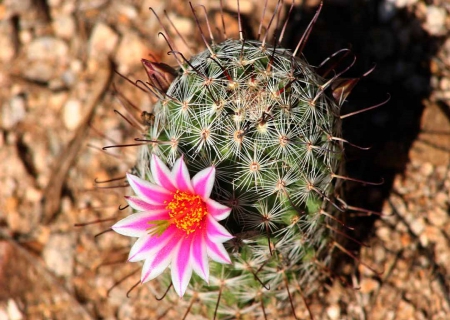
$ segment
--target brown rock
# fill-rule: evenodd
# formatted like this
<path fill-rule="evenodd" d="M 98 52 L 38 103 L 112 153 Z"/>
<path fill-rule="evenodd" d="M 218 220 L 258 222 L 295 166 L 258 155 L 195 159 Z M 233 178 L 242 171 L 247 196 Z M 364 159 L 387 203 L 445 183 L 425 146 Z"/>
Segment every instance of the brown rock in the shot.
<path fill-rule="evenodd" d="M 360 285 L 360 292 L 363 293 L 370 293 L 374 291 L 379 288 L 379 283 L 377 280 L 370 278 L 365 278 L 361 280 Z"/>

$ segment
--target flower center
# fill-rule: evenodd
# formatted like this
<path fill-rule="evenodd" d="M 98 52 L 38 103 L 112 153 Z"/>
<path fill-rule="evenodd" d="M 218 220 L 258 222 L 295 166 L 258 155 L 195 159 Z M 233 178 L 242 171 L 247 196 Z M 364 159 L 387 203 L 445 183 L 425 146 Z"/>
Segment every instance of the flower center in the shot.
<path fill-rule="evenodd" d="M 201 227 L 203 219 L 207 215 L 207 211 L 206 204 L 204 203 L 199 195 L 195 195 L 177 190 L 174 195 L 172 200 L 168 204 L 166 208 L 169 210 L 169 215 L 171 219 L 169 221 L 170 223 L 175 225 L 178 229 L 183 230 L 188 234 L 193 232 Z"/>

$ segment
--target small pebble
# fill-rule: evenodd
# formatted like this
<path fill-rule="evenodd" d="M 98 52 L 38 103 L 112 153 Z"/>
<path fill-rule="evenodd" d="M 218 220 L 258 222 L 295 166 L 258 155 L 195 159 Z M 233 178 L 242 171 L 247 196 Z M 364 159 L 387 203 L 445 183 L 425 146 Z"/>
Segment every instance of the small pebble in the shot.
<path fill-rule="evenodd" d="M 411 222 L 410 227 L 413 233 L 417 236 L 419 236 L 423 231 L 425 227 L 425 224 L 423 218 L 417 218 Z"/>
<path fill-rule="evenodd" d="M 239 10 L 242 14 L 246 14 L 250 15 L 250 14 L 254 13 L 255 7 L 254 2 L 249 0 L 240 0 L 239 3 Z M 229 10 L 233 12 L 237 12 L 238 11 L 237 2 L 235 1 L 226 1 L 225 4 L 226 9 Z"/>
<path fill-rule="evenodd" d="M 128 18 L 130 20 L 135 20 L 138 16 L 138 12 L 136 8 L 130 5 L 121 3 L 117 3 L 116 8 L 116 9 L 120 14 L 121 15 Z"/>
<path fill-rule="evenodd" d="M 132 66 L 137 66 L 141 63 L 141 59 L 148 56 L 148 52 L 144 45 L 145 41 L 139 37 L 135 32 L 129 32 L 123 35 L 116 54 L 115 60 L 118 65 L 118 71 L 123 74 L 130 72 Z"/>
<path fill-rule="evenodd" d="M 92 57 L 101 56 L 107 55 L 108 56 L 112 54 L 116 47 L 119 40 L 119 36 L 115 32 L 114 30 L 107 25 L 99 22 L 95 25 L 90 37 L 89 42 L 89 52 Z"/>
<path fill-rule="evenodd" d="M 442 207 L 446 207 L 446 206 L 450 205 L 450 199 L 449 195 L 448 195 L 444 192 L 438 192 L 434 198 L 437 205 Z"/>
<path fill-rule="evenodd" d="M 15 198 L 9 198 L 7 202 L 7 207 L 10 207 L 16 203 L 16 210 L 9 210 L 7 211 L 6 220 L 9 230 L 15 233 L 20 234 L 27 234 L 31 231 L 32 227 L 30 221 L 17 211 L 18 210 L 18 206 L 17 204 L 19 199 Z M 10 202 L 15 202 L 13 203 Z"/>
<path fill-rule="evenodd" d="M 64 104 L 63 111 L 63 118 L 64 124 L 67 129 L 72 130 L 76 129 L 80 123 L 82 119 L 82 106 L 80 100 L 70 99 Z"/>
<path fill-rule="evenodd" d="M 69 234 L 52 234 L 49 239 L 43 251 L 43 257 L 46 264 L 48 268 L 52 271 L 58 276 L 71 276 L 74 263 L 74 250 L 75 246 L 73 237 Z"/>
<path fill-rule="evenodd" d="M 403 233 L 400 238 L 401 243 L 402 247 L 408 247 L 411 243 L 411 235 L 410 237 L 409 233 Z"/>
<path fill-rule="evenodd" d="M 376 290 L 379 286 L 379 282 L 374 279 L 370 278 L 363 278 L 360 283 L 360 292 L 363 293 L 370 293 Z"/>
<path fill-rule="evenodd" d="M 9 299 L 7 303 L 7 309 L 8 319 L 11 320 L 19 320 L 23 319 L 23 316 L 19 308 L 16 303 L 13 299 Z"/>
<path fill-rule="evenodd" d="M 40 225 L 35 229 L 34 230 L 34 236 L 37 242 L 43 245 L 44 245 L 48 242 L 51 232 L 49 227 L 47 226 Z"/>
<path fill-rule="evenodd" d="M 448 220 L 448 214 L 444 209 L 437 207 L 433 209 L 428 211 L 428 219 L 432 225 L 439 227 L 445 226 L 444 225 Z"/>
<path fill-rule="evenodd" d="M 432 242 L 437 243 L 444 239 L 441 231 L 439 227 L 432 226 L 428 225 L 425 229 L 423 233 L 423 234 L 427 239 L 428 240 Z"/>
<path fill-rule="evenodd" d="M 68 87 L 73 87 L 71 86 L 75 85 L 77 79 L 76 75 L 71 69 L 64 71 L 61 76 L 61 80 L 63 84 L 64 85 Z"/>
<path fill-rule="evenodd" d="M 74 35 L 76 31 L 76 26 L 74 18 L 71 16 L 56 16 L 52 23 L 53 29 L 55 33 L 58 37 L 63 39 L 70 40 Z"/>
<path fill-rule="evenodd" d="M 423 164 L 422 164 L 420 168 L 420 171 L 422 175 L 426 177 L 430 176 L 433 172 L 434 171 L 434 167 L 432 163 L 427 162 Z"/>
<path fill-rule="evenodd" d="M 43 82 L 47 82 L 53 79 L 58 74 L 59 70 L 68 65 L 70 59 L 68 46 L 63 40 L 48 36 L 36 38 L 29 44 L 27 50 L 26 50 L 28 61 L 23 68 L 24 68 L 23 72 L 26 78 L 36 81 Z"/>
<path fill-rule="evenodd" d="M 82 62 L 78 59 L 72 59 L 70 63 L 70 68 L 72 72 L 76 74 L 81 72 L 83 68 L 83 66 Z"/>
<path fill-rule="evenodd" d="M 47 62 L 33 62 L 27 64 L 27 68 L 24 70 L 23 75 L 28 79 L 33 81 L 42 82 L 49 82 L 55 77 L 56 71 L 54 67 L 51 63 Z"/>
<path fill-rule="evenodd" d="M 22 95 L 15 95 L 10 99 L 9 103 L 4 103 L 2 108 L 1 115 L 1 126 L 6 129 L 10 129 L 14 127 L 18 123 L 24 119 L 26 115 L 26 98 Z"/>
<path fill-rule="evenodd" d="M 341 315 L 341 311 L 339 306 L 338 304 L 334 304 L 330 306 L 326 309 L 327 314 L 330 319 L 340 319 Z"/>
<path fill-rule="evenodd" d="M 381 227 L 376 230 L 376 234 L 378 238 L 385 242 L 389 242 L 391 239 L 391 230 L 387 227 Z"/>
<path fill-rule="evenodd" d="M 35 202 L 39 201 L 42 197 L 42 191 L 33 187 L 34 186 L 30 186 L 26 189 L 25 194 L 25 196 L 27 200 L 31 202 Z"/>
<path fill-rule="evenodd" d="M 402 319 L 412 319 L 416 318 L 415 315 L 415 309 L 413 305 L 408 302 L 404 300 L 400 300 L 399 305 L 398 303 L 397 309 L 399 313 L 402 317 Z"/>
<path fill-rule="evenodd" d="M 69 55 L 69 49 L 67 45 L 63 40 L 53 37 L 45 36 L 34 39 L 30 44 L 27 49 L 27 58 L 30 60 L 39 60 L 50 61 L 54 63 L 60 63 L 62 59 L 68 59 Z"/>
<path fill-rule="evenodd" d="M 424 27 L 430 34 L 436 36 L 440 35 L 444 35 L 446 31 L 445 24 L 446 14 L 446 10 L 444 7 L 432 6 L 428 6 L 426 13 L 426 21 Z"/>
<path fill-rule="evenodd" d="M 181 17 L 179 15 L 173 14 L 169 14 L 170 19 L 177 28 L 181 35 L 186 35 L 184 36 L 191 35 L 194 31 L 195 25 L 191 18 Z"/>
<path fill-rule="evenodd" d="M 53 91 L 57 91 L 64 90 L 64 89 L 66 86 L 66 85 L 63 79 L 59 78 L 53 78 L 48 81 L 48 88 Z"/>
<path fill-rule="evenodd" d="M 392 0 L 395 2 L 395 6 L 399 8 L 403 8 L 407 6 L 411 6 L 415 4 L 415 3 L 420 0 Z"/>
<path fill-rule="evenodd" d="M 62 108 L 67 99 L 68 95 L 66 92 L 56 92 L 51 95 L 48 101 L 49 103 L 49 107 L 53 110 L 57 112 L 59 112 Z"/>
<path fill-rule="evenodd" d="M 450 79 L 448 77 L 444 77 L 440 80 L 439 84 L 439 88 L 442 90 L 447 91 L 445 90 L 450 90 Z"/>
<path fill-rule="evenodd" d="M 19 40 L 22 45 L 28 45 L 33 39 L 33 34 L 29 31 L 31 30 L 20 30 L 19 33 Z"/>

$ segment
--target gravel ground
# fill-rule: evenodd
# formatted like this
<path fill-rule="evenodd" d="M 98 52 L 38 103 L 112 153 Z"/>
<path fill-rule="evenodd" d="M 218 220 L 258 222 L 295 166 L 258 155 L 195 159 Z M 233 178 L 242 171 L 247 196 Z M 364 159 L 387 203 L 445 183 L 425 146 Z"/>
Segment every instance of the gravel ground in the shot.
<path fill-rule="evenodd" d="M 128 238 L 109 233 L 94 237 L 110 226 L 111 221 L 78 227 L 73 225 L 98 219 L 121 218 L 127 214 L 117 208 L 124 203 L 125 188 L 101 188 L 112 184 L 93 183 L 121 176 L 134 164 L 135 148 L 101 150 L 102 146 L 131 143 L 140 134 L 114 111 L 125 112 L 113 90 L 114 86 L 140 109 L 148 110 L 152 103 L 143 93 L 115 74 L 115 70 L 133 79 L 146 79 L 139 59 L 150 55 L 171 63 L 163 37 L 156 37 L 161 28 L 148 6 L 163 16 L 164 8 L 191 48 L 199 48 L 202 44 L 186 1 L 94 0 L 0 0 L 0 105 L 0 260 L 0 319 L 180 319 L 187 308 L 179 302 L 156 301 L 161 291 L 156 285 L 138 286 L 127 299 L 127 292 L 139 279 L 135 264 L 124 264 L 131 243 Z M 373 187 L 349 184 L 349 201 L 358 206 L 382 212 L 382 217 L 352 217 L 356 231 L 354 236 L 367 246 L 352 245 L 361 262 L 356 269 L 352 258 L 340 268 L 347 282 L 335 281 L 307 301 L 316 319 L 448 319 L 450 309 L 450 4 L 444 0 L 425 1 L 411 0 L 326 0 L 323 11 L 304 53 L 311 63 L 316 64 L 337 50 L 351 45 L 358 59 L 353 72 L 360 75 L 377 63 L 375 71 L 358 85 L 347 111 L 368 107 L 386 99 L 386 91 L 392 96 L 389 103 L 375 110 L 350 118 L 344 125 L 344 135 L 355 144 L 373 147 L 368 151 L 349 150 L 347 170 L 351 176 L 370 181 L 385 180 L 383 187 Z M 288 46 L 295 45 L 318 3 L 312 0 L 296 6 L 285 39 Z M 240 0 L 247 36 L 256 31 L 263 7 L 258 1 Z M 237 34 L 234 1 L 228 1 L 226 18 L 228 35 Z M 297 299 L 296 312 L 298 319 L 309 318 L 303 302 Z M 216 24 L 218 1 L 204 1 L 213 13 L 209 19 Z M 188 52 L 184 42 L 177 40 L 177 46 Z M 268 13 L 273 10 L 276 1 L 269 1 Z"/>

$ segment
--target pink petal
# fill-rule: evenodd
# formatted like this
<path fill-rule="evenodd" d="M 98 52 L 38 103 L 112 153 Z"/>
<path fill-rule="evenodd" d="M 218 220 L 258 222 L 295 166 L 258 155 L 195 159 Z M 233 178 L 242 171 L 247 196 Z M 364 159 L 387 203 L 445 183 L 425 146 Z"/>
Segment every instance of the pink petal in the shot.
<path fill-rule="evenodd" d="M 161 236 L 151 235 L 147 234 L 139 238 L 132 247 L 130 251 L 128 260 L 132 262 L 140 261 L 146 259 L 147 259 L 151 256 L 153 256 L 170 241 L 173 239 L 177 240 L 180 236 L 177 236 L 177 230 L 175 226 L 169 226 Z"/>
<path fill-rule="evenodd" d="M 209 198 L 204 200 L 206 204 L 208 213 L 209 213 L 213 216 L 215 220 L 219 221 L 224 219 L 228 217 L 231 211 L 231 208 L 221 204 L 218 202 Z"/>
<path fill-rule="evenodd" d="M 205 169 L 204 169 L 196 174 L 192 179 L 192 183 L 196 194 L 200 195 L 203 199 L 205 199 L 209 198 L 214 184 L 215 174 L 215 168 L 213 167 L 209 167 Z"/>
<path fill-rule="evenodd" d="M 159 157 L 154 154 L 153 153 L 151 164 L 150 164 L 152 176 L 156 183 L 161 186 L 165 189 L 174 192 L 176 191 L 175 184 L 174 185 L 172 174 L 168 168 L 162 161 Z"/>
<path fill-rule="evenodd" d="M 175 290 L 181 298 L 183 296 L 186 290 L 192 275 L 192 265 L 190 259 L 190 252 L 193 234 L 182 240 L 180 246 L 175 250 L 174 254 L 174 258 L 171 265 L 171 275 L 173 286 Z"/>
<path fill-rule="evenodd" d="M 176 188 L 184 192 L 187 192 L 194 193 L 194 189 L 193 188 L 190 180 L 190 176 L 186 165 L 183 159 L 183 157 L 178 158 L 173 166 L 172 173 L 175 179 L 175 182 Z"/>
<path fill-rule="evenodd" d="M 144 264 L 142 269 L 141 276 L 141 283 L 144 283 L 153 279 L 160 275 L 169 265 L 172 260 L 173 256 L 172 252 L 167 251 L 165 255 L 160 257 L 159 260 L 155 261 L 154 259 L 147 259 Z"/>
<path fill-rule="evenodd" d="M 167 205 L 165 204 L 153 205 L 155 204 L 150 204 L 146 202 L 138 197 L 134 196 L 125 196 L 125 198 L 130 206 L 134 209 L 140 211 L 148 211 L 164 209 Z"/>
<path fill-rule="evenodd" d="M 193 270 L 203 279 L 207 282 L 209 282 L 209 268 L 207 256 L 206 241 L 204 232 L 197 232 L 194 237 L 191 247 L 191 255 L 190 260 L 192 263 Z"/>
<path fill-rule="evenodd" d="M 206 230 L 207 236 L 212 242 L 221 243 L 222 243 L 229 240 L 233 238 L 233 237 L 220 223 L 215 220 L 212 216 L 208 215 L 207 217 L 206 226 Z"/>
<path fill-rule="evenodd" d="M 165 201 L 170 201 L 172 198 L 172 193 L 168 191 L 162 187 L 151 183 L 136 176 L 127 173 L 127 178 L 130 185 L 135 193 L 145 201 L 151 204 L 157 205 L 161 205 L 165 203 Z"/>
<path fill-rule="evenodd" d="M 149 257 L 145 262 L 142 271 L 141 278 L 141 282 L 143 283 L 153 279 L 159 275 L 168 267 L 170 263 L 173 259 L 176 249 L 181 239 L 179 238 L 173 238 L 165 245 L 155 254 Z"/>
<path fill-rule="evenodd" d="M 112 226 L 112 229 L 116 232 L 123 235 L 133 237 L 140 237 L 146 234 L 148 229 L 153 225 L 148 222 L 155 220 L 167 220 L 170 218 L 167 209 L 163 209 L 158 211 L 142 212 L 132 214 L 121 220 Z"/>
<path fill-rule="evenodd" d="M 206 237 L 207 251 L 208 256 L 213 260 L 219 263 L 227 264 L 231 263 L 231 261 L 229 256 L 227 252 L 222 243 L 217 243 L 213 242 Z"/>

